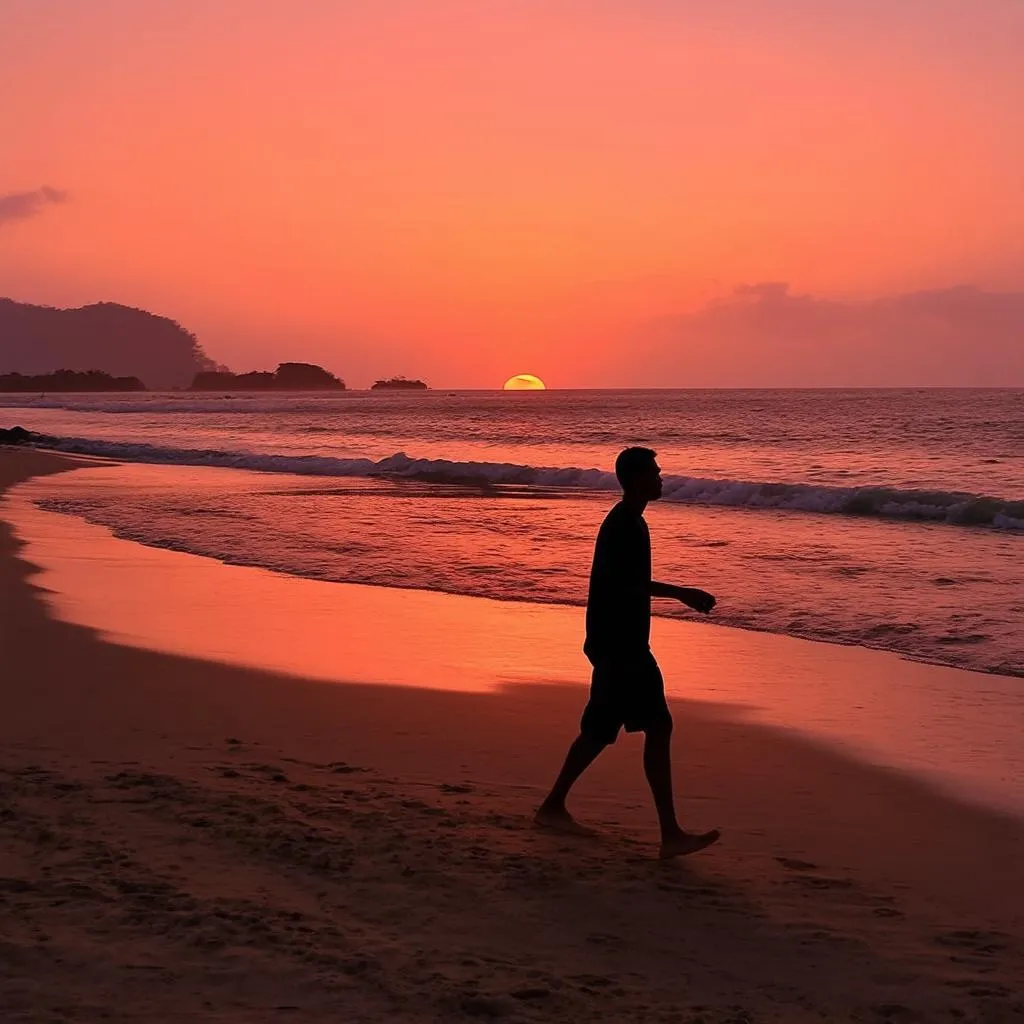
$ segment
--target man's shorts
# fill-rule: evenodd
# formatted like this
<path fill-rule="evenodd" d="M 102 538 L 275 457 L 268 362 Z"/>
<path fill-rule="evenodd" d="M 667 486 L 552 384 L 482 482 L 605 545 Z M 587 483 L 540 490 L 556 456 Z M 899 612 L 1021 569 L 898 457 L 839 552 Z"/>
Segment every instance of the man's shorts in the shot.
<path fill-rule="evenodd" d="M 614 743 L 621 728 L 629 732 L 671 728 L 672 718 L 666 701 L 663 678 L 654 656 L 648 652 L 634 658 L 594 661 L 590 698 L 583 713 L 580 725 L 581 733 L 606 743 Z"/>

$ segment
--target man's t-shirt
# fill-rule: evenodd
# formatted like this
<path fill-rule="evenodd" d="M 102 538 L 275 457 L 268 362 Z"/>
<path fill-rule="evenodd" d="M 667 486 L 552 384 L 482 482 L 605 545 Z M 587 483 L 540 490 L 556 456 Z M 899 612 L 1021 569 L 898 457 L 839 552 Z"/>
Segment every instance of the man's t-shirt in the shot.
<path fill-rule="evenodd" d="M 591 573 L 587 607 L 585 653 L 592 662 L 633 658 L 649 652 L 651 612 L 650 588 L 652 575 L 649 531 L 643 516 L 633 512 L 620 501 L 608 513 L 597 536 Z"/>

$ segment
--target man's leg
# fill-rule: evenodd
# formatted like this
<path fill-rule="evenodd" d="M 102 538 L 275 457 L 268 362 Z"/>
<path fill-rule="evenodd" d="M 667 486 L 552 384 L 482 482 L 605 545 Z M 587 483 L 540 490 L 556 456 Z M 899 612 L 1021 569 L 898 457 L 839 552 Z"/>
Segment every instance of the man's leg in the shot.
<path fill-rule="evenodd" d="M 688 854 L 708 846 L 720 837 L 716 830 L 699 834 L 686 833 L 679 825 L 675 814 L 671 760 L 671 745 L 672 725 L 670 720 L 646 729 L 643 757 L 645 775 L 651 790 L 658 816 L 661 832 L 661 857 L 666 858 Z"/>
<path fill-rule="evenodd" d="M 536 813 L 535 820 L 539 824 L 579 834 L 594 834 L 589 830 L 577 824 L 566 808 L 565 802 L 572 786 L 608 744 L 603 740 L 581 733 L 570 747 L 562 769 L 551 791 Z"/>
<path fill-rule="evenodd" d="M 643 755 L 644 772 L 653 796 L 663 839 L 681 832 L 675 813 L 671 761 L 671 741 L 672 725 L 667 723 L 647 730 L 645 736 Z"/>

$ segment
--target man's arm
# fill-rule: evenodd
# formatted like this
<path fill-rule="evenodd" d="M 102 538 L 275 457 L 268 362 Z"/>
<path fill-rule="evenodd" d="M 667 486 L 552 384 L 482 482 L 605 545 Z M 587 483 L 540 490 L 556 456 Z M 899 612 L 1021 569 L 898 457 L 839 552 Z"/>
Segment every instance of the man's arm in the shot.
<path fill-rule="evenodd" d="M 652 580 L 650 591 L 652 597 L 665 597 L 675 599 L 696 611 L 706 614 L 710 612 L 716 603 L 716 599 L 710 594 L 697 588 L 682 587 Z"/>

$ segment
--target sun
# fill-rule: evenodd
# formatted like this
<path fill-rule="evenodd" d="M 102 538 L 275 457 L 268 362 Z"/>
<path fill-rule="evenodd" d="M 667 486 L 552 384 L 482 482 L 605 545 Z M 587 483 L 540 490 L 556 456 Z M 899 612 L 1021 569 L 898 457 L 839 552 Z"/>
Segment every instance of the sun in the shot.
<path fill-rule="evenodd" d="M 518 374 L 509 378 L 503 385 L 503 390 L 545 390 L 546 386 L 540 378 L 531 374 Z"/>

